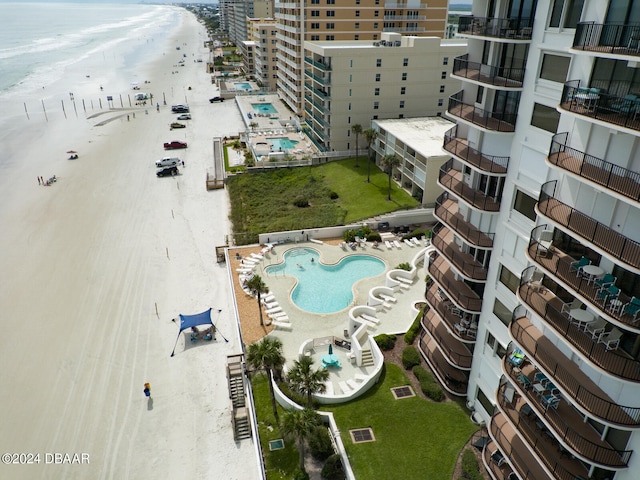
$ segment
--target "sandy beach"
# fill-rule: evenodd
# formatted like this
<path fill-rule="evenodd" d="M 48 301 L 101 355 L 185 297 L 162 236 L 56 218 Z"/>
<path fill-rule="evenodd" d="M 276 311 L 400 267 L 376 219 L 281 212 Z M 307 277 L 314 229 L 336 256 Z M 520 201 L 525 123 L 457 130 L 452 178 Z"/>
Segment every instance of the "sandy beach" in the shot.
<path fill-rule="evenodd" d="M 0 270 L 2 274 L 0 297 L 4 334 L 0 339 L 0 432 L 0 453 L 39 454 L 39 465 L 0 464 L 0 478 L 23 479 L 43 478 L 90 479 L 185 478 L 257 479 L 258 465 L 252 440 L 234 442 L 230 426 L 230 407 L 225 371 L 226 356 L 241 352 L 226 266 L 216 263 L 215 246 L 223 244 L 229 230 L 227 196 L 225 190 L 205 191 L 205 173 L 212 165 L 212 137 L 237 134 L 243 123 L 233 101 L 210 104 L 207 99 L 219 93 L 197 57 L 207 59 L 204 30 L 192 15 L 183 10 L 181 25 L 167 44 L 157 45 L 158 57 L 140 66 L 139 74 L 160 104 L 160 112 L 149 105 L 102 113 L 96 110 L 64 116 L 52 111 L 47 121 L 32 112 L 30 120 L 19 127 L 6 127 L 0 136 L 6 158 L 0 177 L 3 201 L 0 207 Z M 178 332 L 177 315 L 198 313 L 211 307 L 222 312 L 212 317 L 222 335 L 216 341 L 191 344 L 180 337 L 174 358 L 170 356 Z M 179 156 L 185 163 L 178 177 L 156 178 L 154 161 L 164 156 Z M 171 103 L 189 103 L 193 118 L 185 129 L 169 131 Z M 161 143 L 172 140 L 187 141 L 190 148 L 165 153 Z M 76 464 L 58 464 L 48 454 L 79 455 Z M 55 176 L 57 180 L 52 186 L 38 186 L 37 178 Z M 143 383 L 151 382 L 151 401 L 143 395 Z M 188 55 L 184 67 L 175 67 L 182 51 Z M 70 148 L 79 152 L 78 160 L 67 160 Z"/>

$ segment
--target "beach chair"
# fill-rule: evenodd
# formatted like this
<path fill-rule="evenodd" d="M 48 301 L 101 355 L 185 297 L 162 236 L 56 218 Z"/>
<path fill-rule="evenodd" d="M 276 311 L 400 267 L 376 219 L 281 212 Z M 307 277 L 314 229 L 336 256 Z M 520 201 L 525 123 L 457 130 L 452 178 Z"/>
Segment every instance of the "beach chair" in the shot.
<path fill-rule="evenodd" d="M 576 271 L 576 276 L 580 276 L 583 267 L 591 264 L 591 261 L 587 258 L 583 256 L 579 259 L 581 260 L 575 261 L 570 263 L 569 272 Z"/>
<path fill-rule="evenodd" d="M 607 323 L 602 317 L 598 317 L 595 321 L 585 324 L 585 332 L 591 334 L 592 339 L 598 338 L 605 330 Z"/>
<path fill-rule="evenodd" d="M 616 350 L 619 346 L 622 335 L 622 332 L 616 328 L 614 328 L 609 332 L 601 334 L 599 340 L 598 338 L 598 343 L 604 343 L 606 351 Z"/>
<path fill-rule="evenodd" d="M 379 295 L 383 300 L 387 302 L 396 303 L 397 301 L 397 299 L 395 297 L 381 293 Z"/>
<path fill-rule="evenodd" d="M 401 245 L 399 241 L 394 239 L 393 244 L 396 248 L 401 249 Z"/>
<path fill-rule="evenodd" d="M 414 244 L 414 245 L 418 246 L 421 246 L 421 244 L 419 240 L 416 237 L 412 237 L 411 240 Z"/>
<path fill-rule="evenodd" d="M 594 284 L 600 289 L 605 289 L 612 285 L 614 285 L 617 279 L 618 278 L 612 275 L 613 274 L 606 273 L 602 278 L 596 279 L 594 280 Z"/>
<path fill-rule="evenodd" d="M 416 247 L 415 246 L 412 242 L 407 239 L 404 239 L 403 242 L 407 245 L 412 248 Z"/>
<path fill-rule="evenodd" d="M 628 314 L 632 316 L 632 322 L 636 322 L 637 318 L 640 313 L 640 301 L 637 297 L 633 296 L 630 301 L 623 306 L 622 310 L 622 314 Z"/>
<path fill-rule="evenodd" d="M 269 314 L 267 315 L 277 313 L 282 311 L 282 309 L 279 305 L 274 307 L 273 307 L 266 310 L 265 313 Z"/>
<path fill-rule="evenodd" d="M 391 241 L 385 240 L 385 244 L 388 250 L 391 250 L 392 248 L 392 246 L 390 242 Z"/>

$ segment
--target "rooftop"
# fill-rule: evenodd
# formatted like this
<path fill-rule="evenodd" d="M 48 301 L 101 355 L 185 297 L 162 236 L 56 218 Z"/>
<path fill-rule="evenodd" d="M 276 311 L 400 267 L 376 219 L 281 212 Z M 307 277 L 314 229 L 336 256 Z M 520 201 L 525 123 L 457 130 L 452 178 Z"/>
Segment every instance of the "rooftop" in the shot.
<path fill-rule="evenodd" d="M 402 119 L 373 120 L 373 124 L 377 125 L 425 157 L 443 156 L 443 139 L 446 132 L 456 125 L 454 123 L 441 117 L 425 117 Z"/>

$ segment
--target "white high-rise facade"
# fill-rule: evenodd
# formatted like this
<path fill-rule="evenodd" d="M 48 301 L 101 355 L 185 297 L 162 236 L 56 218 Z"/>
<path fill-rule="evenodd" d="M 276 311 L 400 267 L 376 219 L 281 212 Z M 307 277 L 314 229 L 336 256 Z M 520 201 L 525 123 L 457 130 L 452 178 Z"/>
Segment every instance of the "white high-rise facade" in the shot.
<path fill-rule="evenodd" d="M 485 420 L 490 438 L 482 459 L 495 480 L 589 479 L 628 480 L 640 478 L 640 191 L 640 22 L 640 0 L 474 0 L 472 16 L 460 18 L 459 34 L 468 40 L 468 53 L 454 60 L 453 75 L 463 81 L 463 89 L 449 98 L 446 116 L 458 124 L 445 135 L 444 148 L 453 158 L 440 169 L 439 182 L 445 191 L 437 202 L 433 244 L 436 250 L 430 261 L 426 311 L 419 348 L 447 391 L 466 398 L 475 418 Z"/>

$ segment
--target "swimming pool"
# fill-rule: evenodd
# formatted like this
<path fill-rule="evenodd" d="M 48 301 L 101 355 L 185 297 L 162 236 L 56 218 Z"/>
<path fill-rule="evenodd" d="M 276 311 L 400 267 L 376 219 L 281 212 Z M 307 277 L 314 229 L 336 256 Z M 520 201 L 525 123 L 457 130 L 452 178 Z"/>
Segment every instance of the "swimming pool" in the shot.
<path fill-rule="evenodd" d="M 291 275 L 298 280 L 291 297 L 296 306 L 304 310 L 315 313 L 334 313 L 346 308 L 353 302 L 353 284 L 359 280 L 383 274 L 386 268 L 383 261 L 371 255 L 355 255 L 347 256 L 335 265 L 323 265 L 318 261 L 319 255 L 317 251 L 306 248 L 296 248 L 285 252 L 283 264 L 267 267 L 266 272 L 269 276 Z"/>
<path fill-rule="evenodd" d="M 268 141 L 272 143 L 274 151 L 282 149 L 283 150 L 287 150 L 295 148 L 299 142 L 295 140 L 292 140 L 286 137 L 278 137 L 276 138 L 267 138 Z"/>
<path fill-rule="evenodd" d="M 247 83 L 234 83 L 234 86 L 236 90 L 250 90 L 252 89 L 251 84 Z"/>
<path fill-rule="evenodd" d="M 277 111 L 274 106 L 270 103 L 252 103 L 251 105 L 254 110 L 256 113 L 269 114 L 273 114 L 277 113 Z"/>

